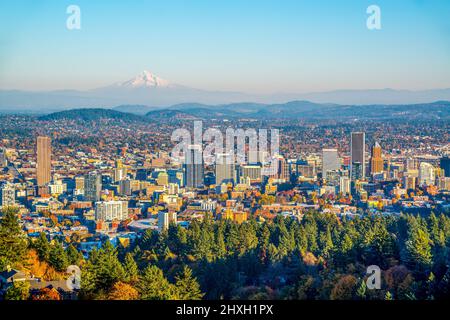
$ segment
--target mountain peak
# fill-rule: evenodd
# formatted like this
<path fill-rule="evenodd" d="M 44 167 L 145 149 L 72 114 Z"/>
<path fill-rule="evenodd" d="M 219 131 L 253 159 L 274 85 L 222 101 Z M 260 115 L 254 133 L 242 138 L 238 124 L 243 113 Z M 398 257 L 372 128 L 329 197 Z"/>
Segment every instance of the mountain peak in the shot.
<path fill-rule="evenodd" d="M 116 86 L 125 87 L 135 88 L 148 87 L 167 87 L 170 85 L 169 81 L 168 81 L 157 76 L 149 71 L 145 70 L 142 72 L 137 76 L 136 77 L 124 82 L 116 84 L 118 85 Z"/>

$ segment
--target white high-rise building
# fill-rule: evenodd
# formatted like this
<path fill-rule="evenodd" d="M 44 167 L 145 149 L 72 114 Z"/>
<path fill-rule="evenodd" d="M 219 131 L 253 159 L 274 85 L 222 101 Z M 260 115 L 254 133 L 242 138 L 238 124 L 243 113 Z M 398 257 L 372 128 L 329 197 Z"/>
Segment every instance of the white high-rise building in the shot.
<path fill-rule="evenodd" d="M 15 190 L 13 186 L 9 184 L 4 184 L 0 189 L 0 207 L 4 207 L 13 206 L 15 205 Z"/>
<path fill-rule="evenodd" d="M 435 170 L 434 166 L 429 163 L 425 162 L 421 162 L 419 168 L 419 185 L 422 186 L 427 185 L 425 186 L 435 185 Z"/>
<path fill-rule="evenodd" d="M 95 219 L 102 221 L 114 221 L 112 220 L 122 221 L 128 219 L 128 201 L 100 201 L 95 203 Z"/>
<path fill-rule="evenodd" d="M 329 171 L 338 171 L 340 168 L 340 166 L 337 149 L 323 149 L 322 152 L 322 176 L 326 178 L 326 173 Z"/>

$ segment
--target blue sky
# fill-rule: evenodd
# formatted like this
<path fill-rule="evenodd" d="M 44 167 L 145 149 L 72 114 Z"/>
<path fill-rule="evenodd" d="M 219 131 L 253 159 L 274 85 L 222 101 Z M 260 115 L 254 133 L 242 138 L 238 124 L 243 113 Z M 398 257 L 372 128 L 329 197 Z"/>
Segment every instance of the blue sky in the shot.
<path fill-rule="evenodd" d="M 50 1 L 1 0 L 0 5 L 0 88 L 41 90 L 56 89 L 88 89 L 126 80 L 146 69 L 172 82 L 207 90 L 229 90 L 259 93 L 321 91 L 343 89 L 392 88 L 412 90 L 450 87 L 450 0 L 340 0 L 295 0 L 206 0 L 110 1 L 94 0 Z M 366 28 L 366 7 L 375 3 L 381 8 L 382 30 L 372 31 Z M 66 25 L 66 7 L 72 3 L 81 8 L 81 30 L 67 30 Z"/>

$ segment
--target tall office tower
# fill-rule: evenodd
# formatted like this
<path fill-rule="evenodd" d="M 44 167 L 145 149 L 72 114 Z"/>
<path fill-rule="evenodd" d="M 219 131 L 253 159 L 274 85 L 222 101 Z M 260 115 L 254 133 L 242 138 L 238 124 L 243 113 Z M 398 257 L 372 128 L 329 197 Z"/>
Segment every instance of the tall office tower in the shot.
<path fill-rule="evenodd" d="M 101 175 L 96 172 L 92 172 L 87 175 L 85 175 L 84 180 L 84 195 L 86 200 L 91 201 L 100 201 L 101 195 L 102 184 Z"/>
<path fill-rule="evenodd" d="M 336 171 L 340 169 L 340 165 L 338 157 L 338 153 L 337 149 L 323 149 L 322 152 L 322 176 L 325 177 L 327 172 L 330 171 Z"/>
<path fill-rule="evenodd" d="M 359 162 L 352 162 L 351 175 L 351 177 L 350 175 L 352 181 L 359 180 L 363 179 L 363 165 Z"/>
<path fill-rule="evenodd" d="M 421 162 L 419 168 L 419 185 L 422 186 L 426 186 L 435 185 L 435 168 L 429 163 L 425 162 Z"/>
<path fill-rule="evenodd" d="M 204 165 L 203 158 L 202 149 L 201 145 L 189 145 L 187 153 L 185 156 L 185 161 L 183 165 L 184 173 L 184 181 L 187 188 L 199 188 L 203 187 L 204 183 Z"/>
<path fill-rule="evenodd" d="M 13 186 L 9 184 L 5 184 L 1 186 L 0 191 L 0 207 L 4 207 L 13 206 L 15 205 L 15 190 Z"/>
<path fill-rule="evenodd" d="M 371 161 L 371 175 L 375 174 L 380 173 L 383 171 L 384 167 L 384 162 L 382 156 L 382 151 L 381 147 L 377 141 L 372 148 Z"/>
<path fill-rule="evenodd" d="M 235 165 L 234 158 L 233 154 L 229 153 L 224 154 L 219 152 L 216 157 L 215 169 L 216 181 L 216 185 L 220 185 L 223 183 L 235 183 Z"/>
<path fill-rule="evenodd" d="M 351 159 L 350 168 L 352 180 L 357 180 L 364 179 L 365 175 L 365 132 L 351 132 Z"/>
<path fill-rule="evenodd" d="M 44 136 L 37 136 L 37 148 L 36 152 L 37 156 L 37 186 L 43 186 L 47 184 L 51 181 L 51 141 L 50 137 Z"/>
<path fill-rule="evenodd" d="M 266 165 L 264 168 L 270 172 L 265 172 L 264 176 L 265 175 L 266 175 L 270 178 L 283 180 L 287 180 L 289 177 L 289 167 L 284 157 L 280 155 L 276 155 L 271 159 L 271 163 Z"/>
<path fill-rule="evenodd" d="M 280 156 L 278 160 L 278 179 L 283 180 L 288 180 L 290 175 L 289 172 L 289 167 L 286 160 L 283 156 Z"/>
<path fill-rule="evenodd" d="M 128 219 L 128 201 L 100 201 L 95 203 L 95 219 L 98 221 L 122 221 Z"/>
<path fill-rule="evenodd" d="M 446 156 L 440 159 L 440 168 L 444 170 L 445 177 L 450 177 L 450 157 L 448 156 Z"/>

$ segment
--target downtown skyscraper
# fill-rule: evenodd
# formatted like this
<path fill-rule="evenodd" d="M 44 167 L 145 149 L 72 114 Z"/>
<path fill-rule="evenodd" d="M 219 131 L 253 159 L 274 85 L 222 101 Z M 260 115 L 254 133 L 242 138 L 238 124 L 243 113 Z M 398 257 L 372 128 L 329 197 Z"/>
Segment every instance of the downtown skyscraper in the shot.
<path fill-rule="evenodd" d="M 85 175 L 84 180 L 84 195 L 86 200 L 97 202 L 95 201 L 100 201 L 101 198 L 102 180 L 101 174 L 100 174 L 96 172 L 90 172 L 89 174 Z"/>
<path fill-rule="evenodd" d="M 366 170 L 365 169 L 365 132 L 351 132 L 351 156 L 350 171 L 352 180 L 357 180 L 364 179 Z"/>
<path fill-rule="evenodd" d="M 227 184 L 231 182 L 231 183 L 235 183 L 235 164 L 233 155 L 230 153 L 225 154 L 219 153 L 216 157 L 215 171 L 216 181 L 216 185 L 220 185 L 223 183 Z"/>
<path fill-rule="evenodd" d="M 51 180 L 51 141 L 50 137 L 44 136 L 38 136 L 36 144 L 37 166 L 36 170 L 37 182 L 37 186 L 44 186 L 48 184 Z"/>
<path fill-rule="evenodd" d="M 380 173 L 383 171 L 384 167 L 384 162 L 382 156 L 382 149 L 379 143 L 377 141 L 372 148 L 371 159 L 370 167 L 370 171 L 372 175 L 375 174 Z"/>
<path fill-rule="evenodd" d="M 204 186 L 204 166 L 202 149 L 201 145 L 189 145 L 187 148 L 187 152 L 185 156 L 185 161 L 183 165 L 184 176 L 185 186 L 192 189 L 195 188 L 200 188 Z"/>
<path fill-rule="evenodd" d="M 323 149 L 322 152 L 322 173 L 323 177 L 325 177 L 327 172 L 330 171 L 336 171 L 340 169 L 340 166 L 337 149 Z"/>

